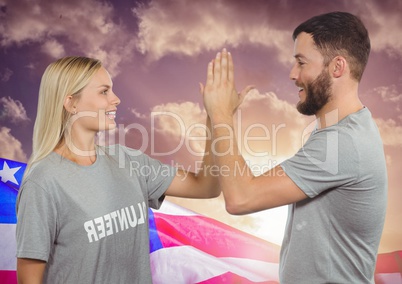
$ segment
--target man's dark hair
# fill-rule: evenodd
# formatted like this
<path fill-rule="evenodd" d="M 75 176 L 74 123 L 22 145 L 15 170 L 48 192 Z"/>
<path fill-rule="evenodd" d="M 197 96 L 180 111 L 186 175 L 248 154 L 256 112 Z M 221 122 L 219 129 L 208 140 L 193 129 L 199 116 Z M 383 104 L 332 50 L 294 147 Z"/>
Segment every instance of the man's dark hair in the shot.
<path fill-rule="evenodd" d="M 293 32 L 293 39 L 294 41 L 301 32 L 309 33 L 313 39 L 315 44 L 323 56 L 325 66 L 327 66 L 333 58 L 339 55 L 343 56 L 349 64 L 351 72 L 351 76 L 359 82 L 361 78 L 369 57 L 370 49 L 370 41 L 367 30 L 361 20 L 354 15 L 344 12 L 332 12 L 316 16 L 300 24 Z"/>

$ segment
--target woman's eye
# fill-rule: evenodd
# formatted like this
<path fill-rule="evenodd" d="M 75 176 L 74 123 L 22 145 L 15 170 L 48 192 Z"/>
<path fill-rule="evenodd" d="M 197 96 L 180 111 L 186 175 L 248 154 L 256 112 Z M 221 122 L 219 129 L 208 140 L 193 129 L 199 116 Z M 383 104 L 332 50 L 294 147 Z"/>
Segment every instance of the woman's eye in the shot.
<path fill-rule="evenodd" d="M 102 91 L 102 94 L 107 95 L 108 89 L 106 89 Z"/>

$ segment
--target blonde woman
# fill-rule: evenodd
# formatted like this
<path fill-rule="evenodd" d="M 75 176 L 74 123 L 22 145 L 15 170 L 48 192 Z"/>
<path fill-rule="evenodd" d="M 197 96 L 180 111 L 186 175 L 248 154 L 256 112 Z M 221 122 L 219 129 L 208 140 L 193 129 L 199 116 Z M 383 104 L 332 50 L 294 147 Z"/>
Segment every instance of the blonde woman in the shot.
<path fill-rule="evenodd" d="M 98 60 L 82 57 L 65 57 L 49 65 L 42 78 L 39 95 L 38 109 L 33 138 L 33 150 L 19 195 L 17 205 L 17 273 L 19 283 L 152 283 L 149 259 L 149 246 L 147 210 L 150 206 L 158 209 L 165 195 L 195 198 L 211 198 L 219 195 L 220 191 L 215 179 L 207 173 L 187 173 L 159 162 L 138 151 L 119 145 L 100 147 L 95 144 L 96 132 L 116 128 L 115 116 L 120 100 L 113 91 L 113 85 L 110 75 Z M 207 154 L 204 158 L 205 169 L 212 161 Z M 206 154 L 211 144 L 206 142 Z"/>

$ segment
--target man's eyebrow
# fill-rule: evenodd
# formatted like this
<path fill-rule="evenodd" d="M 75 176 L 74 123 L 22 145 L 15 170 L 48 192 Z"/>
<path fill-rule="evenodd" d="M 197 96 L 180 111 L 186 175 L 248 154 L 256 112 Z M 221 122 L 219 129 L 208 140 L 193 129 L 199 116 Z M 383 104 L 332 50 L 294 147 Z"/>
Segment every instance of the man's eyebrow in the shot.
<path fill-rule="evenodd" d="M 294 54 L 294 58 L 299 59 L 307 59 L 305 56 L 299 53 L 295 55 Z"/>

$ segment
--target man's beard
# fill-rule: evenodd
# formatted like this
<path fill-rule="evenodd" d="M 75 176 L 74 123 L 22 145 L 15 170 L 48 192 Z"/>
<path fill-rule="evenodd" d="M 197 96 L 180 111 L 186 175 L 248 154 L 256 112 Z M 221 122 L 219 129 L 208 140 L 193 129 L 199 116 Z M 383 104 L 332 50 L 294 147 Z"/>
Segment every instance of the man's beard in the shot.
<path fill-rule="evenodd" d="M 331 96 L 331 88 L 332 86 L 330 78 L 326 68 L 324 68 L 320 75 L 313 81 L 308 83 L 307 84 L 304 89 L 306 97 L 304 102 L 298 102 L 297 106 L 297 110 L 302 114 L 307 115 L 315 115 L 329 100 Z"/>

